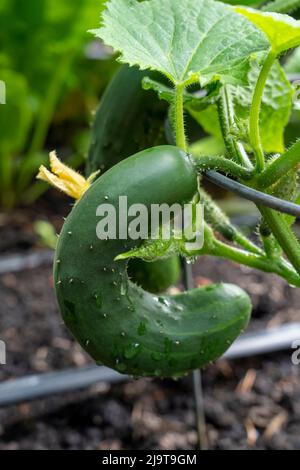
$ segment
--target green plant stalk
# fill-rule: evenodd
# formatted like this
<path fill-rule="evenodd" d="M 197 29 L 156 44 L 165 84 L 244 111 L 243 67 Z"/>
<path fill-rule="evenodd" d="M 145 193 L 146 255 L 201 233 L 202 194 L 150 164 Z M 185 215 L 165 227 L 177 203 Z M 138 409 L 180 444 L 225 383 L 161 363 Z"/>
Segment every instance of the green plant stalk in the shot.
<path fill-rule="evenodd" d="M 207 227 L 205 235 L 206 241 L 202 254 L 204 254 L 206 248 L 206 254 L 211 254 L 215 256 L 224 257 L 245 265 L 267 272 L 274 272 L 286 279 L 292 284 L 300 286 L 299 276 L 283 265 L 281 260 L 273 260 L 250 253 L 244 252 L 228 246 L 217 240 L 211 230 Z M 293 233 L 290 228 L 286 223 L 282 216 L 262 207 L 262 211 L 265 211 L 268 217 L 266 219 L 268 223 L 274 218 L 275 220 L 274 224 L 269 224 L 280 244 L 298 273 L 300 273 L 300 248 Z M 184 87 L 180 86 L 176 90 L 175 115 L 176 143 L 180 147 L 185 151 L 187 151 L 184 123 L 183 96 Z"/>
<path fill-rule="evenodd" d="M 184 93 L 185 85 L 177 85 L 175 93 L 175 125 L 176 145 L 187 153 L 187 144 L 185 132 L 184 113 Z"/>
<path fill-rule="evenodd" d="M 258 206 L 259 210 L 273 233 L 279 244 L 282 248 L 290 262 L 294 267 L 300 275 L 300 246 L 293 231 L 283 215 L 273 210 L 260 206 Z"/>
<path fill-rule="evenodd" d="M 242 265 L 244 265 L 264 272 L 276 274 L 285 279 L 291 284 L 300 287 L 300 278 L 295 271 L 294 271 L 281 259 L 272 259 L 243 251 L 234 247 L 229 246 L 217 240 L 215 240 L 209 248 L 207 254 L 228 259 Z"/>
<path fill-rule="evenodd" d="M 230 134 L 235 125 L 235 119 L 234 114 L 233 103 L 230 95 L 230 91 L 226 85 L 224 85 L 221 90 L 220 94 L 220 98 L 218 102 L 218 112 L 220 124 L 224 141 L 229 155 L 233 157 L 237 160 L 244 166 L 249 169 L 252 169 L 253 167 L 251 162 L 241 143 L 236 141 L 234 137 Z"/>
<path fill-rule="evenodd" d="M 295 223 L 296 219 L 296 217 L 291 215 L 286 215 L 285 217 L 286 221 L 289 225 L 293 225 Z M 296 204 L 300 205 L 300 192 L 299 192 L 296 197 L 294 201 L 292 201 Z"/>
<path fill-rule="evenodd" d="M 261 8 L 261 10 L 267 12 L 286 13 L 290 13 L 294 11 L 298 8 L 300 8 L 300 0 L 276 0 L 272 2 L 265 5 Z"/>
<path fill-rule="evenodd" d="M 259 188 L 260 189 L 266 189 L 268 188 L 278 181 L 284 176 L 298 164 L 300 163 L 300 139 L 286 152 L 279 157 L 275 160 L 270 163 L 262 173 L 258 175 L 255 181 Z"/>
<path fill-rule="evenodd" d="M 226 174 L 228 174 L 238 179 L 248 180 L 252 178 L 253 172 L 243 167 L 231 160 L 226 159 L 225 157 L 209 156 L 201 156 L 197 157 L 192 157 L 193 160 L 198 171 L 202 172 L 213 169 L 218 170 Z"/>
<path fill-rule="evenodd" d="M 232 225 L 228 217 L 214 201 L 205 191 L 203 188 L 199 188 L 200 198 L 204 205 L 206 219 L 211 226 L 227 240 L 236 244 L 243 248 L 251 253 L 254 253 L 258 255 L 263 255 L 264 252 L 239 231 L 236 227 Z"/>
<path fill-rule="evenodd" d="M 252 102 L 250 114 L 250 118 L 249 131 L 250 142 L 255 154 L 256 160 L 256 169 L 258 173 L 263 172 L 265 165 L 264 153 L 261 140 L 260 131 L 260 114 L 263 95 L 267 79 L 270 71 L 276 59 L 276 55 L 274 53 L 272 49 L 271 49 L 265 61 L 259 76 L 255 89 Z"/>
<path fill-rule="evenodd" d="M 277 258 L 282 256 L 282 248 L 281 248 L 273 234 L 269 235 L 271 236 L 266 236 L 261 234 L 260 237 L 262 241 L 264 248 L 266 255 L 267 253 L 268 258 L 273 258 L 271 259 Z"/>

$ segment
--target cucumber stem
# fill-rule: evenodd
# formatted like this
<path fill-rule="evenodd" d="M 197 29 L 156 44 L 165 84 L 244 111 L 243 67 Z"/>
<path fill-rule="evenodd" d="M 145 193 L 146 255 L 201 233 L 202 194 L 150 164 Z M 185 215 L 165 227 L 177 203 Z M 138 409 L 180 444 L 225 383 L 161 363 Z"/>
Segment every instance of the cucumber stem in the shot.
<path fill-rule="evenodd" d="M 193 157 L 193 160 L 198 171 L 202 172 L 213 169 L 218 170 L 239 179 L 245 179 L 243 180 L 251 179 L 253 175 L 253 172 L 243 167 L 231 160 L 226 159 L 225 157 L 207 156 L 201 156 L 197 157 Z"/>
<path fill-rule="evenodd" d="M 266 189 L 278 181 L 284 176 L 298 164 L 300 163 L 300 140 L 298 140 L 290 149 L 275 160 L 270 163 L 262 173 L 257 176 L 256 181 L 259 189 Z"/>
<path fill-rule="evenodd" d="M 229 155 L 236 159 L 244 166 L 249 169 L 253 169 L 253 166 L 241 142 L 238 142 L 232 135 L 232 131 L 235 126 L 235 118 L 233 101 L 230 90 L 225 84 L 220 91 L 220 97 L 218 101 L 218 112 L 220 124 L 224 141 Z"/>
<path fill-rule="evenodd" d="M 234 226 L 231 223 L 228 217 L 207 193 L 200 187 L 200 198 L 204 205 L 206 219 L 213 229 L 222 235 L 225 239 L 238 245 L 251 253 L 259 255 L 263 255 L 265 253 Z"/>
<path fill-rule="evenodd" d="M 285 253 L 290 262 L 294 267 L 300 275 L 300 246 L 293 231 L 283 215 L 273 210 L 269 209 L 265 207 L 259 206 L 259 210 L 273 233 L 275 237 Z"/>
<path fill-rule="evenodd" d="M 177 85 L 175 93 L 175 126 L 176 142 L 177 146 L 187 152 L 187 144 L 185 132 L 184 111 L 184 93 L 185 85 Z"/>
<path fill-rule="evenodd" d="M 274 53 L 272 49 L 271 49 L 265 61 L 260 73 L 255 89 L 252 102 L 250 114 L 250 119 L 249 132 L 250 142 L 255 154 L 256 160 L 256 169 L 258 173 L 263 172 L 265 165 L 264 152 L 261 140 L 260 131 L 260 114 L 263 95 L 265 87 L 268 77 L 270 71 L 276 59 L 276 55 Z"/>
<path fill-rule="evenodd" d="M 292 285 L 300 287 L 300 277 L 294 269 L 282 258 L 275 258 L 271 259 L 264 255 L 259 255 L 254 253 L 250 253 L 235 247 L 226 244 L 218 240 L 214 237 L 212 229 L 206 224 L 205 227 L 205 244 L 200 254 L 203 255 L 208 255 L 222 258 L 230 260 L 238 264 L 247 266 L 264 272 L 276 274 L 285 279 Z"/>

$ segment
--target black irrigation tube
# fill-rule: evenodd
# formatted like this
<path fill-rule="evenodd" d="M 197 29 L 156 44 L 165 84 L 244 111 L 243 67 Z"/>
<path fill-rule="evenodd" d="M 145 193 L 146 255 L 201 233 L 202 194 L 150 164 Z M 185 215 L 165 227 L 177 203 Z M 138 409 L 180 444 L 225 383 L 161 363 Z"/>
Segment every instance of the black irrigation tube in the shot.
<path fill-rule="evenodd" d="M 105 367 L 93 366 L 89 366 L 78 370 L 74 369 L 35 375 L 30 376 L 4 382 L 0 386 L 0 407 L 6 407 L 28 401 L 45 398 L 55 395 L 82 390 L 94 385 L 101 383 L 109 383 L 111 384 L 124 382 L 130 380 L 130 377 L 118 373 Z M 233 344 L 224 356 L 225 359 L 231 360 L 269 353 L 292 348 L 293 342 L 300 339 L 300 323 L 295 323 L 262 331 L 258 333 L 249 333 L 245 334 Z"/>
<path fill-rule="evenodd" d="M 294 203 L 280 199 L 270 195 L 266 194 L 254 189 L 248 187 L 214 171 L 210 169 L 210 171 L 205 172 L 205 176 L 208 180 L 221 187 L 239 195 L 240 196 L 259 205 L 262 205 L 286 214 L 292 215 L 300 218 L 300 206 Z"/>

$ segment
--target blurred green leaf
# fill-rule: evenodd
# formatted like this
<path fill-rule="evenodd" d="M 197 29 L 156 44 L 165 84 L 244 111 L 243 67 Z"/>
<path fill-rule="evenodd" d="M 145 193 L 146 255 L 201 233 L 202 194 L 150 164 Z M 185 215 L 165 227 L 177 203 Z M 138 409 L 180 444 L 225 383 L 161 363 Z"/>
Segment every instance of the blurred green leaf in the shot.
<path fill-rule="evenodd" d="M 26 186 L 30 185 L 38 166 L 45 156 L 43 149 L 50 126 L 63 96 L 67 97 L 74 89 L 84 90 L 82 96 L 86 93 L 88 100 L 93 89 L 99 89 L 99 84 L 108 79 L 98 76 L 97 80 L 88 78 L 91 68 L 98 63 L 85 58 L 85 45 L 92 40 L 86 30 L 99 23 L 99 16 L 106 0 L 0 0 L 0 79 L 5 81 L 7 93 L 7 104 L 0 107 L 0 127 L 1 131 L 0 148 L 0 205 L 11 206 L 17 202 Z M 91 106 L 96 105 L 92 101 Z"/>
<path fill-rule="evenodd" d="M 57 238 L 55 230 L 52 224 L 46 221 L 41 220 L 34 223 L 34 229 L 40 240 L 42 244 L 46 247 L 54 250 L 56 248 L 57 242 Z"/>

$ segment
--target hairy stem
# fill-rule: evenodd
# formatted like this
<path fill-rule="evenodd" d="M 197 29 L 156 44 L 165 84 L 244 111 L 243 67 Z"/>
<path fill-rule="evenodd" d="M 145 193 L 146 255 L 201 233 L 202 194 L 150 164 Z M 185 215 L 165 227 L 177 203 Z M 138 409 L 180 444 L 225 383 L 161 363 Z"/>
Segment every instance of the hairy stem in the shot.
<path fill-rule="evenodd" d="M 275 160 L 270 163 L 266 168 L 256 179 L 257 186 L 261 189 L 266 189 L 275 183 L 279 180 L 284 176 L 298 164 L 300 163 L 300 139 L 286 152 L 279 157 Z"/>
<path fill-rule="evenodd" d="M 260 255 L 264 255 L 263 251 L 245 236 L 232 224 L 227 216 L 209 195 L 205 192 L 203 188 L 200 188 L 200 201 L 204 204 L 205 212 L 205 218 L 212 228 L 220 234 L 227 240 L 238 245 L 248 251 Z"/>
<path fill-rule="evenodd" d="M 176 89 L 175 98 L 175 124 L 176 144 L 177 146 L 187 152 L 187 144 L 185 132 L 184 113 L 184 98 L 183 96 L 185 87 L 182 85 L 177 85 Z"/>
<path fill-rule="evenodd" d="M 235 120 L 233 102 L 229 87 L 225 85 L 221 88 L 220 97 L 218 103 L 218 109 L 219 119 L 224 141 L 229 155 L 236 159 L 238 161 L 244 166 L 249 169 L 253 168 L 252 164 L 242 144 L 235 139 L 231 134 L 235 126 Z"/>
<path fill-rule="evenodd" d="M 193 157 L 193 160 L 198 171 L 202 172 L 209 170 L 214 169 L 230 175 L 238 179 L 245 179 L 243 180 L 251 179 L 253 175 L 253 172 L 239 165 L 231 160 L 226 159 L 225 157 L 207 156 L 200 156 L 198 157 Z"/>
<path fill-rule="evenodd" d="M 210 248 L 210 255 L 223 258 L 228 259 L 237 263 L 269 273 L 274 273 L 285 279 L 291 284 L 300 287 L 300 278 L 292 268 L 281 259 L 271 259 L 265 256 L 261 256 L 244 251 L 227 245 L 217 240 L 216 240 L 213 248 Z"/>
<path fill-rule="evenodd" d="M 255 89 L 253 97 L 250 115 L 250 123 L 249 132 L 250 142 L 255 154 L 256 160 L 256 169 L 258 173 L 263 171 L 265 164 L 264 153 L 261 140 L 260 131 L 260 114 L 263 95 L 267 79 L 270 71 L 275 61 L 276 57 L 272 49 L 271 49 L 265 61 L 259 76 Z"/>
<path fill-rule="evenodd" d="M 259 205 L 259 210 L 270 228 L 275 237 L 285 253 L 290 262 L 294 267 L 300 275 L 300 246 L 293 231 L 283 215 L 273 210 L 260 206 Z"/>

